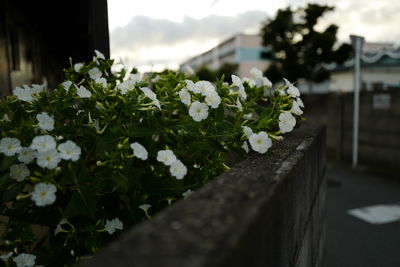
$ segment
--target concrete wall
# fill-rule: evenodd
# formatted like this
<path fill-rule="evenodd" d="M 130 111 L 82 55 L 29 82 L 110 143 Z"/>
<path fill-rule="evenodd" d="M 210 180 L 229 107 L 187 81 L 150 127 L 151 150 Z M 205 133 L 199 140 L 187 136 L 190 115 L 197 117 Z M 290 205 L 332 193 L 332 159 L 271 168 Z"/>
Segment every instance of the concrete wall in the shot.
<path fill-rule="evenodd" d="M 397 88 L 387 90 L 370 92 L 362 91 L 360 97 L 360 116 L 359 139 L 359 162 L 364 165 L 395 173 L 400 169 L 400 90 Z M 305 113 L 308 121 L 316 122 L 327 125 L 327 144 L 329 155 L 334 159 L 345 161 L 351 164 L 352 150 L 353 118 L 353 93 L 340 94 L 308 95 L 303 97 L 306 106 Z M 374 105 L 374 100 L 383 95 L 390 95 L 389 106 L 385 108 Z"/>
<path fill-rule="evenodd" d="M 106 266 L 175 267 L 254 266 L 289 267 L 326 267 L 325 250 L 325 182 L 324 178 L 325 164 L 325 133 L 323 128 L 303 124 L 295 133 L 287 135 L 284 141 L 275 144 L 268 155 L 253 155 L 203 187 L 186 199 L 177 203 L 160 213 L 151 220 L 123 233 L 120 237 L 89 260 L 82 261 L 80 266 Z"/>
<path fill-rule="evenodd" d="M 239 34 L 237 38 L 239 43 L 238 46 L 242 47 L 255 48 L 261 48 L 262 46 L 262 40 L 261 36 L 257 35 L 251 35 L 243 34 Z"/>
<path fill-rule="evenodd" d="M 239 63 L 238 72 L 239 77 L 251 77 L 250 74 L 250 70 L 254 67 L 259 69 L 262 71 L 264 71 L 270 64 L 270 62 L 266 61 L 243 61 Z"/>

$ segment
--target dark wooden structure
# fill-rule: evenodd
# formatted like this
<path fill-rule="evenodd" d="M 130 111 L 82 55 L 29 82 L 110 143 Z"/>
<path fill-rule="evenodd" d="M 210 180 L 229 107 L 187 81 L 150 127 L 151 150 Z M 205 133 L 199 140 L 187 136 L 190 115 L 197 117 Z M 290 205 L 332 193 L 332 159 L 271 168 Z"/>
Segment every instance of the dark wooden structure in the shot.
<path fill-rule="evenodd" d="M 55 86 L 62 80 L 62 69 L 69 66 L 69 56 L 75 62 L 90 61 L 94 53 L 95 48 L 109 57 L 109 38 L 107 8 L 107 0 L 66 0 L 54 1 L 46 0 L 34 1 L 12 0 L 0 0 L 0 96 L 11 94 L 12 89 L 23 84 L 42 83 L 46 81 L 50 88 Z"/>

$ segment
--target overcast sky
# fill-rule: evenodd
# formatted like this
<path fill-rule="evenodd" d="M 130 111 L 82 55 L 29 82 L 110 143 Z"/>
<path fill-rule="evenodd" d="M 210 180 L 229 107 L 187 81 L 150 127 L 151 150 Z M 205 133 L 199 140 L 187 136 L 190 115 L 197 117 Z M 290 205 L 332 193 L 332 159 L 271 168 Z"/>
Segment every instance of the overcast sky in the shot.
<path fill-rule="evenodd" d="M 377 1 L 357 0 L 317 0 L 313 1 L 293 0 L 139 0 L 108 0 L 111 53 L 112 58 L 120 59 L 129 67 L 137 66 L 142 71 L 154 70 L 158 71 L 166 67 L 175 68 L 186 59 L 204 52 L 238 32 L 253 33 L 258 33 L 261 25 L 267 18 L 273 17 L 279 8 L 284 8 L 289 5 L 293 8 L 305 5 L 309 2 L 323 4 L 334 5 L 336 10 L 325 15 L 318 26 L 322 29 L 331 23 L 339 25 L 339 40 L 349 42 L 349 34 L 363 35 L 369 42 L 400 42 L 400 0 L 381 0 Z"/>

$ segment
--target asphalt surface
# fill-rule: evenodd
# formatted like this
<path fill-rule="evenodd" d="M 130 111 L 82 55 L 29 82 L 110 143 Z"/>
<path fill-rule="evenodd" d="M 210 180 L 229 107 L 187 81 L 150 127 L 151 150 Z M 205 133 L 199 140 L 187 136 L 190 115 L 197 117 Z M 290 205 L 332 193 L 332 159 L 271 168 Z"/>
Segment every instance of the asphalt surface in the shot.
<path fill-rule="evenodd" d="M 346 212 L 351 209 L 380 204 L 391 204 L 400 202 L 400 173 L 396 179 L 389 179 L 380 175 L 371 174 L 364 170 L 353 170 L 352 168 L 330 163 L 326 173 L 328 181 L 327 208 L 327 247 L 328 267 L 400 267 L 400 221 L 380 225 L 372 224 L 352 216 Z"/>

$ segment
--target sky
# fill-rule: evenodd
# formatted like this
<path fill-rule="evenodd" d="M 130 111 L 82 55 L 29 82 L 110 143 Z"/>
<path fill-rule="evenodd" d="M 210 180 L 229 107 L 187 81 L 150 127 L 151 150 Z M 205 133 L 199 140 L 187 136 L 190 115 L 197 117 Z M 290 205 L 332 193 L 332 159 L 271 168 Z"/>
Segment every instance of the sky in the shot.
<path fill-rule="evenodd" d="M 323 29 L 330 24 L 333 23 L 339 26 L 338 38 L 340 42 L 349 42 L 349 34 L 355 34 L 364 36 L 367 42 L 393 42 L 400 45 L 400 0 L 376 0 L 372 1 L 362 0 L 316 0 L 312 1 L 296 0 L 139 0 L 108 0 L 108 5 L 111 57 L 123 62 L 128 68 L 137 67 L 141 72 L 150 71 L 159 71 L 165 68 L 177 69 L 179 64 L 190 58 L 208 50 L 237 33 L 244 33 L 257 34 L 263 22 L 274 17 L 277 10 L 289 6 L 293 9 L 304 6 L 308 3 L 315 3 L 335 6 L 335 10 L 325 15 L 317 25 L 317 29 Z"/>

